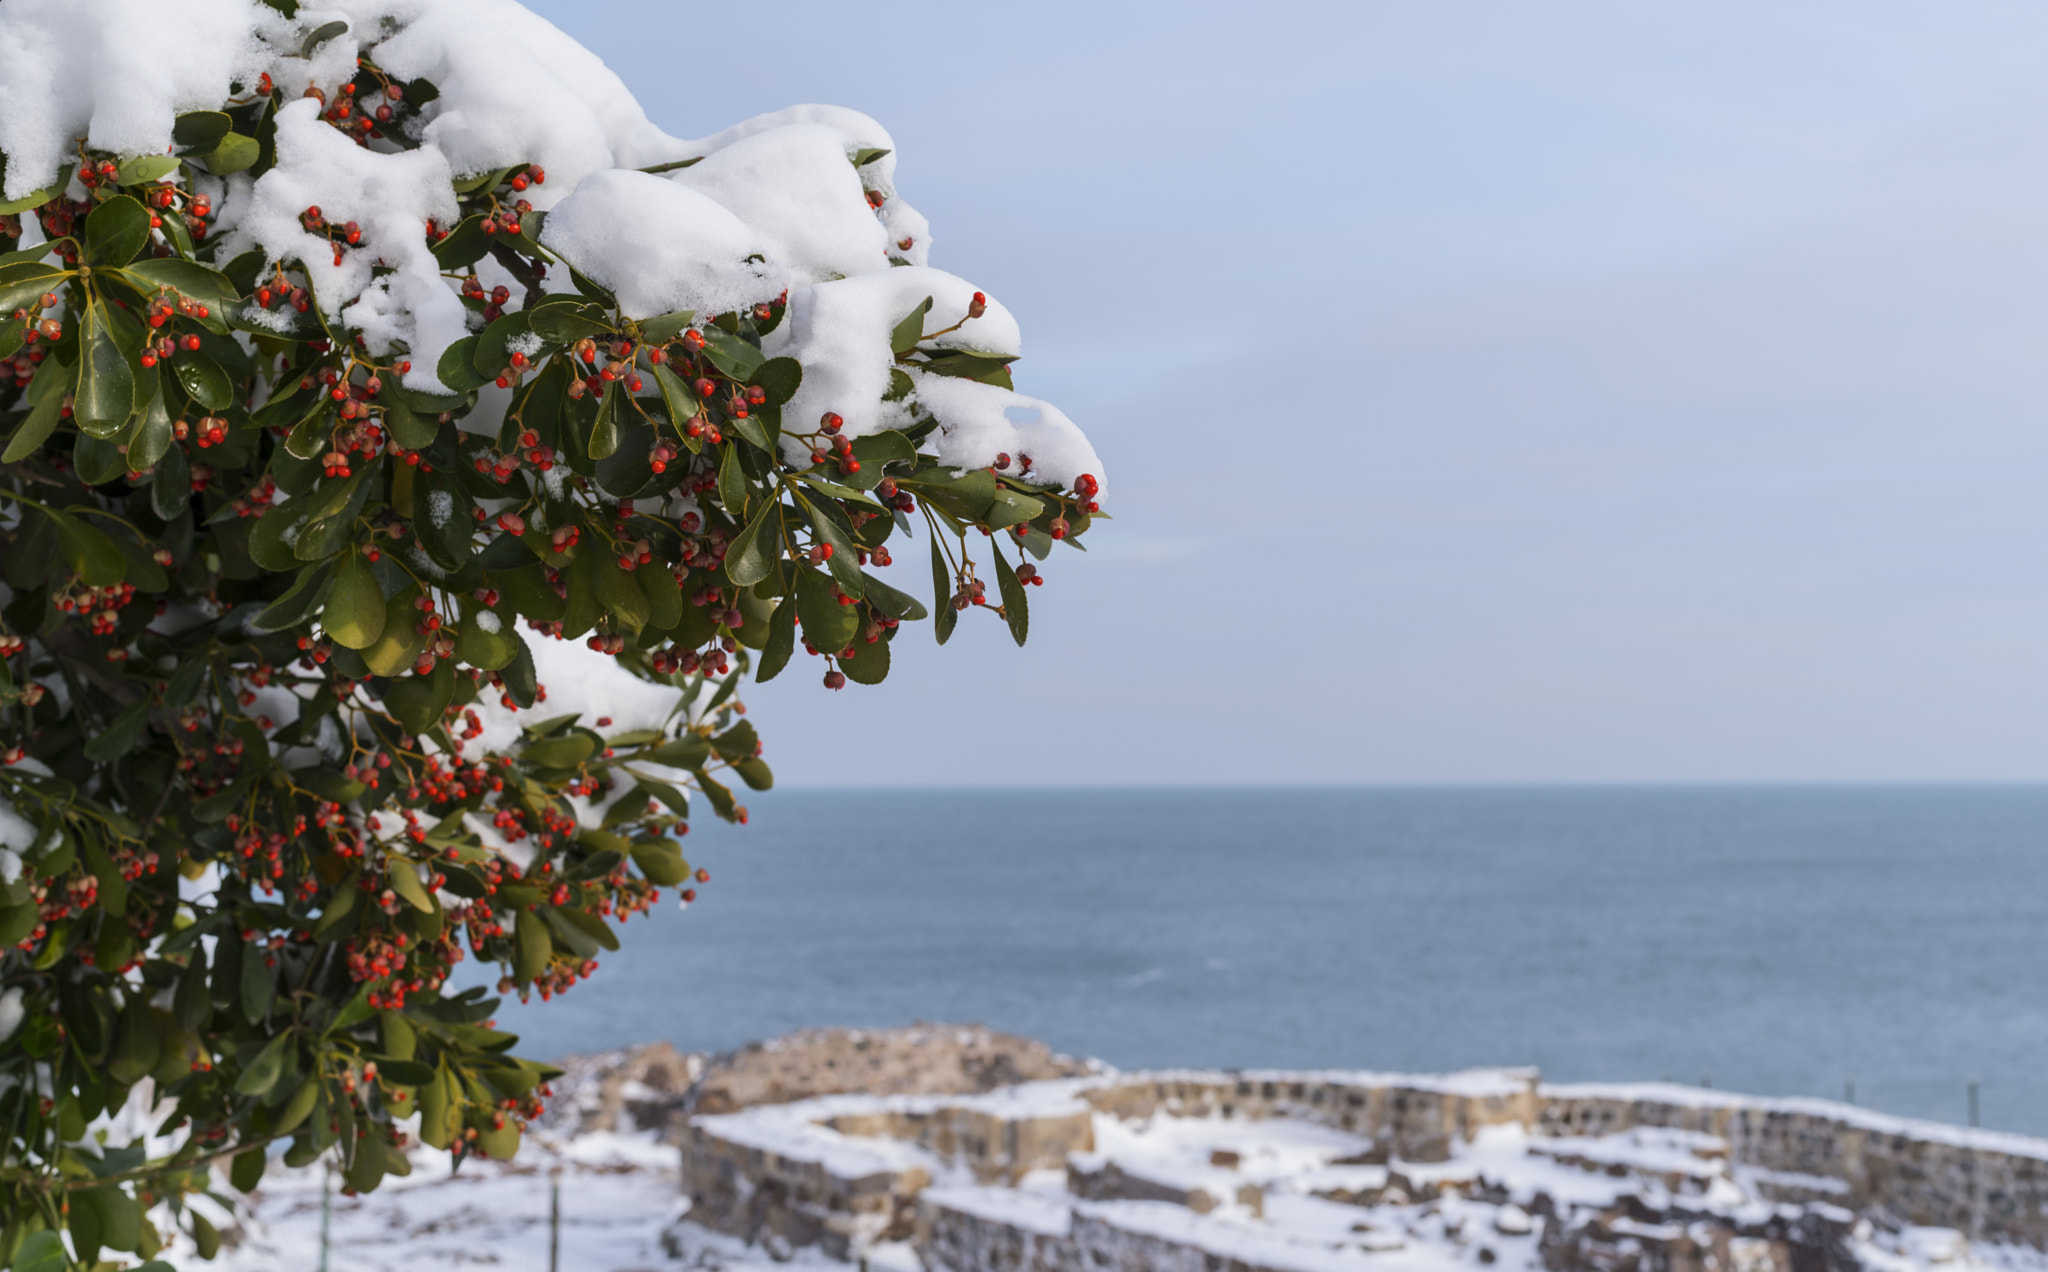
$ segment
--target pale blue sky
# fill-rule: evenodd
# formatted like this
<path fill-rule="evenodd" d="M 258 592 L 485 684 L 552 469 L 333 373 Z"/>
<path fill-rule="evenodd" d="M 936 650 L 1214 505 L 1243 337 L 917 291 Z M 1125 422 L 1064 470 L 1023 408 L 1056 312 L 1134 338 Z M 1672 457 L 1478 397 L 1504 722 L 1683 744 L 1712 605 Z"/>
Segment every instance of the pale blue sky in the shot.
<path fill-rule="evenodd" d="M 537 7 L 606 58 L 670 132 L 695 136 L 794 101 L 834 102 L 874 114 L 900 143 L 899 189 L 933 220 L 934 261 L 1004 299 L 1025 325 L 1019 387 L 1060 403 L 1095 439 L 1116 489 L 1089 556 L 1061 552 L 1032 596 L 1034 640 L 1018 651 L 992 622 L 968 624 L 945 650 L 907 630 L 885 686 L 826 694 L 806 666 L 748 695 L 787 783 L 2035 780 L 2048 774 L 2048 430 L 2048 173 L 2043 169 L 2048 8 L 2012 2 L 1415 4 L 566 4 Z M 921 546 L 897 553 L 911 585 L 928 588 Z"/>

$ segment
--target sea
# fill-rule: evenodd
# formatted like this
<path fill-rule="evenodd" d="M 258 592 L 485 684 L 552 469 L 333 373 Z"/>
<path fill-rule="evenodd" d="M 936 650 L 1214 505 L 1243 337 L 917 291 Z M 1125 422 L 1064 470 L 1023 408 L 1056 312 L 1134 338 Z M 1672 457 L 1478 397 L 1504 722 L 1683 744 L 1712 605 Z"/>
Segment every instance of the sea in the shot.
<path fill-rule="evenodd" d="M 2048 787 L 1728 788 L 949 790 L 797 790 L 754 794 L 746 827 L 701 820 L 683 847 L 712 877 L 685 911 L 667 889 L 659 911 L 629 924 L 595 976 L 552 1003 L 506 1004 L 499 1023 L 523 1034 L 522 1054 L 550 1057 L 657 1039 L 713 1052 L 804 1026 L 978 1021 L 1123 1067 L 1321 1067 L 1435 1072 L 1482 1066 L 1535 1066 L 1555 1081 L 1668 1079 L 1748 1093 L 1846 1098 L 1884 1113 L 1966 1123 L 1973 1081 L 1982 1126 L 2048 1136 Z"/>

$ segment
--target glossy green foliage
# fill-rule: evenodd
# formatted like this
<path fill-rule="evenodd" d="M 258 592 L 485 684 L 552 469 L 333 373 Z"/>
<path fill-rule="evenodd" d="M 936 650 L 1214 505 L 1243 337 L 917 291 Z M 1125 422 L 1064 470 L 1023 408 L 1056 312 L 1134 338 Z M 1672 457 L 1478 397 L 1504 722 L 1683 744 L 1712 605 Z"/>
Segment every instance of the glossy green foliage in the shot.
<path fill-rule="evenodd" d="M 219 1235 L 179 1200 L 223 1171 L 236 1188 L 254 1188 L 276 1143 L 294 1166 L 330 1153 L 357 1191 L 410 1169 L 398 1123 L 419 1113 L 418 1138 L 456 1155 L 509 1155 L 553 1076 L 492 1024 L 498 998 L 447 986 L 460 959 L 496 967 L 499 992 L 550 997 L 573 987 L 661 892 L 704 881 L 677 846 L 696 795 L 720 818 L 746 820 L 735 790 L 773 783 L 736 690 L 751 664 L 763 680 L 815 656 L 829 685 L 881 682 L 901 623 L 989 608 L 1022 643 L 1033 558 L 1087 530 L 1091 495 L 942 467 L 919 449 L 933 422 L 849 441 L 827 421 L 782 420 L 803 366 L 759 351 L 782 308 L 628 321 L 599 287 L 543 294 L 539 219 L 518 197 L 540 174 L 514 167 L 457 186 L 463 217 L 435 247 L 451 271 L 489 259 L 527 286 L 522 296 L 463 282 L 474 331 L 435 360 L 444 392 L 423 391 L 404 350 L 373 358 L 320 308 L 297 262 L 222 258 L 197 177 L 268 167 L 271 97 L 181 117 L 172 156 L 83 155 L 85 184 L 42 191 L 0 221 L 0 800 L 34 835 L 0 885 L 0 1001 L 23 1020 L 0 1044 L 0 1266 L 43 1267 L 63 1229 L 76 1259 L 154 1256 L 166 1221 L 209 1249 Z M 677 703 L 660 725 L 620 729 L 577 685 L 542 684 L 535 649 L 571 639 Z M 150 1080 L 177 1148 L 150 1160 L 139 1146 L 78 1147 L 84 1127 Z M 930 351 L 920 305 L 896 332 L 904 365 L 1006 381 L 1006 363 Z M 889 541 L 919 527 L 932 538 L 933 607 L 888 581 Z M 494 382 L 512 391 L 502 420 L 480 415 L 480 391 Z M 47 243 L 15 251 L 20 216 L 39 218 Z M 995 557 L 996 595 L 977 578 L 972 545 Z M 403 112 L 432 95 L 417 83 L 392 99 Z M 349 230 L 307 219 L 342 254 Z M 382 93 L 383 75 L 365 61 L 362 96 Z"/>

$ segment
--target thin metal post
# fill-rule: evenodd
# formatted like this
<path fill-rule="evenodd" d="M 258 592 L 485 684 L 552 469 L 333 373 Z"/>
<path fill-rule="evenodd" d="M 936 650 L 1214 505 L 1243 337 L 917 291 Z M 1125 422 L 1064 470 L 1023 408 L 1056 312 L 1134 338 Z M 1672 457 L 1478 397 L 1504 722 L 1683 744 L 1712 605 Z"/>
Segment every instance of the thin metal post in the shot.
<path fill-rule="evenodd" d="M 1853 1075 L 1844 1079 L 1844 1102 L 1852 1106 L 1856 1105 L 1856 1082 Z"/>
<path fill-rule="evenodd" d="M 1703 1072 L 1700 1079 L 1700 1086 L 1705 1089 L 1712 1089 L 1713 1084 L 1711 1072 Z"/>
<path fill-rule="evenodd" d="M 1979 1127 L 1979 1079 L 1972 1075 L 1968 1080 L 1967 1088 L 1968 1100 L 1968 1125 L 1973 1128 Z"/>
<path fill-rule="evenodd" d="M 333 1167 L 331 1161 L 326 1164 L 323 1176 L 320 1240 L 319 1272 L 329 1272 L 329 1259 L 332 1181 Z"/>
<path fill-rule="evenodd" d="M 560 1181 L 561 1169 L 559 1165 L 552 1168 L 550 1175 L 550 1219 L 549 1272 L 559 1272 L 560 1200 Z"/>

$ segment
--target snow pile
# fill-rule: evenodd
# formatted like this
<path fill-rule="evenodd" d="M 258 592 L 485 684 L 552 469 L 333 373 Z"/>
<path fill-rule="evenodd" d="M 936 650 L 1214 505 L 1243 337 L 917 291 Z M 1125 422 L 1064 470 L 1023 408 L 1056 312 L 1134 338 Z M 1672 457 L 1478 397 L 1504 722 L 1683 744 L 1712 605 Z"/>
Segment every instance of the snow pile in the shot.
<path fill-rule="evenodd" d="M 74 138 L 84 137 L 92 147 L 125 155 L 162 154 L 171 146 L 174 117 L 183 112 L 218 109 L 236 80 L 253 81 L 269 57 L 257 34 L 283 25 L 277 13 L 252 0 L 182 0 L 173 6 L 146 0 L 9 0 L 0 13 L 0 149 L 8 158 L 0 198 L 15 199 L 51 185 L 66 161 L 75 161 Z"/>
<path fill-rule="evenodd" d="M 588 174 L 609 168 L 650 166 L 700 153 L 655 127 L 625 85 L 596 55 L 514 0 L 374 0 L 338 5 L 358 30 L 374 30 L 376 21 L 391 18 L 404 24 L 397 34 L 375 45 L 375 59 L 388 72 L 405 80 L 427 79 L 440 89 L 440 106 L 421 136 L 427 146 L 442 153 L 457 176 L 484 173 L 524 163 L 540 165 L 550 179 L 526 195 L 536 208 L 548 208 Z"/>
<path fill-rule="evenodd" d="M 320 120 L 318 103 L 307 98 L 285 105 L 277 115 L 277 166 L 256 182 L 247 202 L 237 207 L 238 223 L 229 251 L 258 247 L 268 259 L 299 261 L 324 314 L 362 332 L 369 352 L 381 357 L 400 345 L 415 350 L 442 348 L 467 333 L 467 310 L 446 283 L 425 238 L 427 221 L 450 226 L 458 214 L 447 158 L 432 148 L 383 155 L 360 147 Z M 326 238 L 303 227 L 302 214 L 315 205 L 329 224 L 359 223 L 363 246 L 336 257 Z M 419 388 L 438 388 L 430 367 L 416 364 L 407 381 Z"/>
<path fill-rule="evenodd" d="M 23 817 L 7 799 L 0 797 L 0 882 L 11 884 L 20 878 L 22 871 L 22 855 L 28 852 L 39 838 L 39 830 Z"/>
<path fill-rule="evenodd" d="M 926 331 L 960 322 L 975 287 L 930 267 L 927 221 L 895 192 L 895 140 L 874 120 L 845 108 L 807 104 L 756 117 L 694 142 L 664 133 L 599 57 L 514 0 L 341 0 L 288 17 L 256 0 L 191 0 L 173 7 L 132 0 L 10 0 L 0 11 L 0 144 L 9 198 L 49 185 L 79 137 L 122 156 L 165 153 L 178 113 L 220 108 L 236 83 L 246 92 L 266 73 L 289 102 L 277 114 L 276 165 L 259 177 L 202 178 L 218 203 L 222 261 L 248 249 L 304 267 L 326 320 L 360 334 L 373 357 L 406 356 L 408 386 L 434 391 L 440 354 L 480 322 L 461 303 L 428 246 L 429 223 L 447 232 L 460 214 L 450 182 L 529 163 L 547 174 L 519 196 L 547 216 L 542 246 L 615 294 L 628 318 L 692 310 L 700 321 L 789 295 L 789 312 L 765 350 L 800 358 L 806 377 L 784 417 L 800 432 L 834 411 L 856 436 L 934 416 L 933 454 L 959 468 L 991 465 L 999 454 L 1029 454 L 1034 477 L 1068 486 L 1083 472 L 1102 479 L 1100 459 L 1064 413 L 1004 388 L 921 374 L 910 400 L 887 402 L 897 364 L 890 333 L 928 295 L 934 300 Z M 322 120 L 319 112 L 355 74 L 361 57 L 400 81 L 428 80 L 439 92 L 403 125 L 414 150 L 387 136 L 362 147 Z M 1015 357 L 1021 350 L 1015 319 L 993 301 L 984 315 L 923 346 Z M 299 219 L 316 205 L 329 225 L 357 222 L 362 245 L 341 254 Z M 486 286 L 514 281 L 494 259 L 477 266 Z M 248 321 L 284 330 L 286 316 L 251 306 Z M 636 170 L 695 160 L 659 174 Z M 571 285 L 559 268 L 546 286 Z"/>
<path fill-rule="evenodd" d="M 929 296 L 934 305 L 923 321 L 925 330 L 936 331 L 966 321 L 960 329 L 926 343 L 926 348 L 974 351 L 1013 357 L 1021 354 L 1021 332 L 1009 310 L 991 299 L 980 319 L 965 319 L 976 288 L 964 279 L 931 267 L 904 267 L 812 286 L 793 293 L 784 322 L 762 342 L 765 354 L 794 357 L 804 365 L 803 383 L 782 411 L 786 429 L 809 431 L 827 410 L 842 416 L 845 435 L 856 437 L 901 425 L 907 421 L 902 407 L 883 401 L 895 363 L 890 339 L 896 324 Z"/>
<path fill-rule="evenodd" d="M 858 172 L 847 160 L 845 143 L 836 131 L 821 125 L 797 124 L 763 131 L 712 153 L 700 163 L 674 173 L 673 182 L 709 197 L 755 228 L 767 244 L 767 252 L 807 283 L 870 273 L 887 266 L 887 236 L 869 203 Z"/>
<path fill-rule="evenodd" d="M 685 309 L 708 316 L 774 300 L 787 288 L 787 270 L 767 261 L 765 241 L 741 219 L 709 197 L 656 176 L 627 170 L 592 173 L 548 216 L 541 243 L 577 267 L 583 274 L 615 293 L 623 315 L 639 320 Z"/>
<path fill-rule="evenodd" d="M 1055 406 L 1002 387 L 945 375 L 912 373 L 918 402 L 939 422 L 936 451 L 943 460 L 959 468 L 983 468 L 997 463 L 1001 455 L 1010 454 L 1015 465 L 1009 470 L 1062 487 L 1070 487 L 1081 474 L 1100 476 L 1104 469 L 1098 456 L 1079 428 Z"/>

